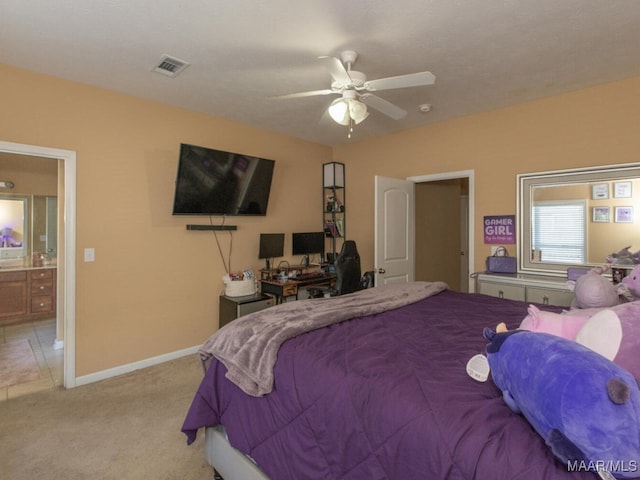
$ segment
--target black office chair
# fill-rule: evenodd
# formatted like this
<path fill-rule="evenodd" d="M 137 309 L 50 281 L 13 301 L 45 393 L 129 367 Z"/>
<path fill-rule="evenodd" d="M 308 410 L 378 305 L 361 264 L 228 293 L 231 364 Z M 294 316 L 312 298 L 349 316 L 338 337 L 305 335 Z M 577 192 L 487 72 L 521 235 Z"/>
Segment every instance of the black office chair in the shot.
<path fill-rule="evenodd" d="M 360 258 L 355 241 L 349 240 L 345 240 L 339 253 L 335 260 L 335 264 L 336 281 L 334 287 L 312 287 L 308 288 L 309 295 L 314 298 L 326 296 L 336 296 L 351 293 L 361 289 L 361 269 Z"/>

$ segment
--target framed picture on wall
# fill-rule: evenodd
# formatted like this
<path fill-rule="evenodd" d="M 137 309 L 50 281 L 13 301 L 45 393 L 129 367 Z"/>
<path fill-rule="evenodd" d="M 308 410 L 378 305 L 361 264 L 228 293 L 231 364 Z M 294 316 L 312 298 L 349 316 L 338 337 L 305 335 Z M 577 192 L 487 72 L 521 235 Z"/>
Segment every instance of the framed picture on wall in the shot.
<path fill-rule="evenodd" d="M 609 198 L 609 183 L 600 183 L 592 185 L 592 200 L 596 200 L 607 199 Z"/>
<path fill-rule="evenodd" d="M 633 207 L 615 207 L 615 222 L 620 223 L 633 223 Z"/>
<path fill-rule="evenodd" d="M 610 207 L 593 207 L 592 212 L 592 221 L 596 223 L 606 223 L 610 222 Z"/>
<path fill-rule="evenodd" d="M 632 181 L 625 181 L 623 182 L 614 182 L 614 189 L 613 187 L 614 198 L 632 198 Z"/>

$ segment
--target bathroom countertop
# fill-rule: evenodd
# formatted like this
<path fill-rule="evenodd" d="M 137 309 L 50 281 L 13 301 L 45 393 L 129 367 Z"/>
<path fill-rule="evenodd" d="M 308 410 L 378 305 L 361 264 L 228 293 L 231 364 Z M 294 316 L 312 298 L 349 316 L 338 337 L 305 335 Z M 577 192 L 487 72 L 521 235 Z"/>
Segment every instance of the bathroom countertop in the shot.
<path fill-rule="evenodd" d="M 26 265 L 4 265 L 0 262 L 0 273 L 5 272 L 17 271 L 28 270 L 33 270 L 48 269 L 57 268 L 57 264 L 53 263 L 39 267 L 35 267 L 30 265 L 24 266 Z"/>

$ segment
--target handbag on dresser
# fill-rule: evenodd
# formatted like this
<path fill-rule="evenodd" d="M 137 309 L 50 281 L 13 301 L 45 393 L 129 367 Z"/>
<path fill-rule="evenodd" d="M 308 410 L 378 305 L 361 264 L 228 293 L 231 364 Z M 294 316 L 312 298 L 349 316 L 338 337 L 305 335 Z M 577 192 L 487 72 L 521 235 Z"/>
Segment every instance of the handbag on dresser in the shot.
<path fill-rule="evenodd" d="M 497 248 L 494 254 L 486 258 L 486 271 L 490 273 L 517 273 L 517 258 L 509 256 L 509 254 L 506 248 L 502 246 Z"/>

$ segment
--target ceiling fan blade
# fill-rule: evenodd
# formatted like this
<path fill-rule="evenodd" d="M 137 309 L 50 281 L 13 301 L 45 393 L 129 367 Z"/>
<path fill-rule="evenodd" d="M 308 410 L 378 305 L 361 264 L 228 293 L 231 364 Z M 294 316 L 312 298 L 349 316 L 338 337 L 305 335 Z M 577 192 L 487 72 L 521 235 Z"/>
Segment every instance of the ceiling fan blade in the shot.
<path fill-rule="evenodd" d="M 397 120 L 404 118 L 406 116 L 407 112 L 399 107 L 379 97 L 372 94 L 367 93 L 360 96 L 361 101 L 369 106 L 394 119 Z"/>
<path fill-rule="evenodd" d="M 284 99 L 297 98 L 314 96 L 323 95 L 327 95 L 340 92 L 334 92 L 334 91 L 330 89 L 325 89 L 321 90 L 317 90 L 296 93 L 277 96 L 272 96 L 268 98 L 280 99 Z"/>
<path fill-rule="evenodd" d="M 418 86 L 431 85 L 435 83 L 435 76 L 430 72 L 426 71 L 416 73 L 391 77 L 372 80 L 365 82 L 363 87 L 365 90 L 376 91 L 390 89 L 402 88 Z"/>
<path fill-rule="evenodd" d="M 352 80 L 340 59 L 334 57 L 324 56 L 317 57 L 326 61 L 329 72 L 333 79 L 337 82 L 343 85 L 347 85 L 351 84 Z"/>

